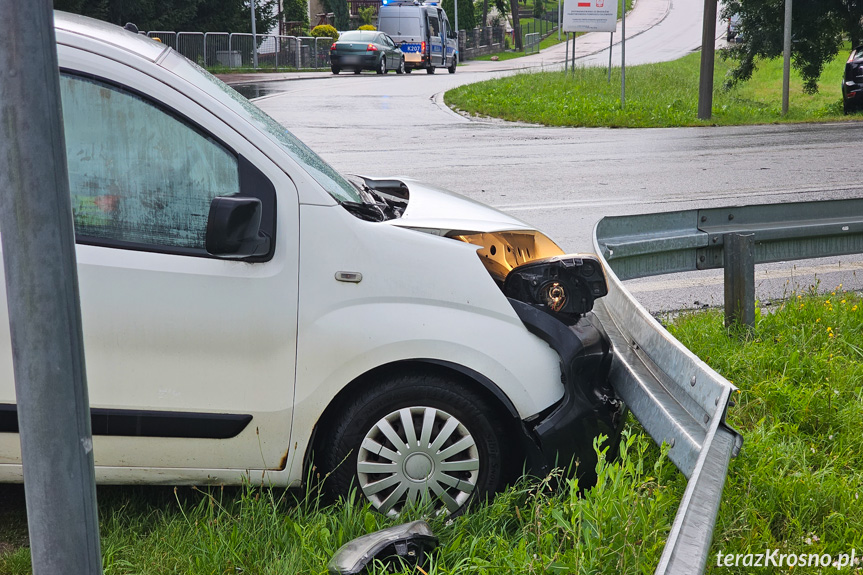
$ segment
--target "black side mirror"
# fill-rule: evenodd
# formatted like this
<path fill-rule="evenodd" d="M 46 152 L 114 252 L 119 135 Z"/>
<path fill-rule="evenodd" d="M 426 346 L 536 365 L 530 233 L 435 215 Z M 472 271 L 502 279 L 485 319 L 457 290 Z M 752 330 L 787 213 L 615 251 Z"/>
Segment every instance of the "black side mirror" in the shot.
<path fill-rule="evenodd" d="M 270 248 L 270 238 L 260 231 L 262 215 L 262 201 L 257 198 L 239 196 L 215 197 L 211 202 L 206 231 L 205 246 L 209 254 L 226 258 L 241 258 L 266 254 Z"/>

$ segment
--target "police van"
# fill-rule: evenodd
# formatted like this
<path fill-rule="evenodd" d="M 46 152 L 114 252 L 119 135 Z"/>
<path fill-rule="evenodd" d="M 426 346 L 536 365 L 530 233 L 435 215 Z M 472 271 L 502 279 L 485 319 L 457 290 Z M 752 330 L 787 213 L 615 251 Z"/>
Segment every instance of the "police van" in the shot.
<path fill-rule="evenodd" d="M 432 75 L 438 67 L 447 68 L 450 73 L 455 73 L 459 57 L 457 33 L 451 26 L 446 13 L 436 2 L 420 2 L 416 0 L 383 0 L 380 8 L 377 28 L 391 37 L 404 53 L 406 71 L 410 72 L 414 69 L 424 69 Z"/>

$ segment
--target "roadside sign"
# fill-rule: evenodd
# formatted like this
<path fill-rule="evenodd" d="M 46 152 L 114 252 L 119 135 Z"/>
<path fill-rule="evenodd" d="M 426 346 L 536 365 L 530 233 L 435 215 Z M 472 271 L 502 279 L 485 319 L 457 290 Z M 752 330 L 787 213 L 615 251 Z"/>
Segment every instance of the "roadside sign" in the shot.
<path fill-rule="evenodd" d="M 563 32 L 614 32 L 617 24 L 618 0 L 564 0 L 563 27 Z"/>

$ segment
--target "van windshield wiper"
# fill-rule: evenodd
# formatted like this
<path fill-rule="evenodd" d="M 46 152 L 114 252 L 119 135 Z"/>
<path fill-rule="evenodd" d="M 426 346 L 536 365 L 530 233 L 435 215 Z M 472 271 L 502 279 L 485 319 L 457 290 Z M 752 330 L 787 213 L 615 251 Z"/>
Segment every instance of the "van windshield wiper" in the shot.
<path fill-rule="evenodd" d="M 361 203 L 349 201 L 341 201 L 340 204 L 346 209 L 354 215 L 364 220 L 376 222 L 381 222 L 387 219 L 384 209 L 381 204 L 375 202 L 369 203 Z"/>
<path fill-rule="evenodd" d="M 392 204 L 386 196 L 363 182 L 358 181 L 353 178 L 347 179 L 357 190 L 362 202 L 341 201 L 341 204 L 355 215 L 363 219 L 371 221 L 383 221 L 398 218 L 402 215 L 404 208 Z"/>

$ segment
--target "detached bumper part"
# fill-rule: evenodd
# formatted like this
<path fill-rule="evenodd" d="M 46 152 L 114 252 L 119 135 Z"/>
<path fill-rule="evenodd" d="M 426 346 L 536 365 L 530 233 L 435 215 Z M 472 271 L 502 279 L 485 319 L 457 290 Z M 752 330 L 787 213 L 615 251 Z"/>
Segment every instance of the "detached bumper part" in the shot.
<path fill-rule="evenodd" d="M 436 547 L 438 542 L 426 521 L 415 521 L 374 532 L 349 541 L 338 550 L 328 563 L 328 573 L 336 575 L 352 575 L 360 573 L 375 560 L 402 562 L 411 566 L 422 566 L 427 553 Z"/>
<path fill-rule="evenodd" d="M 625 420 L 626 408 L 608 382 L 608 374 L 612 358 L 608 339 L 595 316 L 590 312 L 570 326 L 532 305 L 510 299 L 511 304 L 528 330 L 547 342 L 560 355 L 562 379 L 564 386 L 564 397 L 554 408 L 532 424 L 532 434 L 538 450 L 530 464 L 534 472 L 544 474 L 556 467 L 566 467 L 573 463 L 578 462 L 578 475 L 586 485 L 595 481 L 596 454 L 593 448 L 593 439 L 601 434 L 606 435 L 612 451 L 616 448 Z"/>

